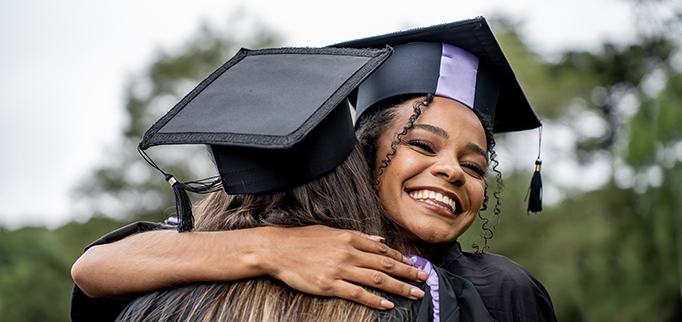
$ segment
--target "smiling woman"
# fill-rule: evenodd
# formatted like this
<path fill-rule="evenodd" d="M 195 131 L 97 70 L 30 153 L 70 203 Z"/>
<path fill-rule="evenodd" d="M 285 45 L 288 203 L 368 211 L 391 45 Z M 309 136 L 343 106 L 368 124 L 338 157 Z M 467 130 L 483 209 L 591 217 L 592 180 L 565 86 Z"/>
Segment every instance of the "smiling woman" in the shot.
<path fill-rule="evenodd" d="M 412 129 L 399 139 L 395 137 L 402 129 L 412 113 L 412 105 L 422 99 L 413 99 L 396 106 L 398 113 L 379 139 L 378 160 L 390 153 L 392 140 L 399 140 L 399 145 L 388 162 L 383 165 L 380 159 L 376 167 L 384 167 L 382 173 L 377 177 L 380 200 L 384 200 L 384 207 L 394 220 L 398 222 L 407 236 L 406 240 L 415 245 L 425 242 L 434 244 L 450 242 L 467 230 L 476 217 L 483 202 L 485 187 L 484 176 L 488 165 L 486 136 L 483 126 L 471 109 L 456 101 L 441 97 L 435 97 L 424 110 L 414 124 Z M 427 253 L 427 249 L 415 249 L 415 253 Z"/>

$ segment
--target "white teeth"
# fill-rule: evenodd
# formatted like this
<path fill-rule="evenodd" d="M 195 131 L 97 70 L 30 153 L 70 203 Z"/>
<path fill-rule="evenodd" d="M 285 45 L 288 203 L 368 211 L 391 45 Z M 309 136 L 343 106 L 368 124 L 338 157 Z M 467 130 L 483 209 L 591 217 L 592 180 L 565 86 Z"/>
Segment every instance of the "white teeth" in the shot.
<path fill-rule="evenodd" d="M 442 195 L 441 193 L 437 193 L 433 191 L 423 190 L 415 191 L 408 194 L 413 198 L 437 206 L 454 213 L 456 209 L 456 203 L 454 200 L 447 196 Z M 449 206 L 449 209 L 441 204 L 434 201 L 442 202 Z"/>
<path fill-rule="evenodd" d="M 428 199 L 423 200 L 423 201 L 432 205 L 439 207 L 443 209 L 451 212 L 451 210 L 444 206 L 440 204 L 436 203 L 433 201 L 429 199 Z"/>

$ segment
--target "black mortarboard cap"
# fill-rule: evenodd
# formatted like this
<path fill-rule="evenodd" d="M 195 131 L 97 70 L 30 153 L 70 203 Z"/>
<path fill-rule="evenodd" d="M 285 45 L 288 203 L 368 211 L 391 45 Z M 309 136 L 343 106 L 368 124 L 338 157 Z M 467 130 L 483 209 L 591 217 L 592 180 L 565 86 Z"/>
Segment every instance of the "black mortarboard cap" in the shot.
<path fill-rule="evenodd" d="M 296 186 L 328 172 L 342 162 L 353 149 L 355 138 L 347 97 L 365 78 L 390 56 L 391 48 L 379 49 L 327 48 L 288 48 L 253 50 L 242 49 L 235 56 L 204 80 L 146 132 L 138 148 L 141 152 L 153 146 L 179 144 L 202 144 L 206 145 L 217 169 L 224 190 L 229 194 L 260 193 Z M 170 183 L 177 181 L 170 175 L 166 175 Z"/>
<path fill-rule="evenodd" d="M 335 44 L 331 47 L 370 48 L 382 48 L 387 45 L 394 47 L 394 53 L 358 90 L 357 99 L 352 102 L 356 109 L 356 118 L 373 105 L 387 98 L 407 94 L 421 94 L 430 93 L 455 99 L 475 110 L 490 117 L 493 122 L 495 132 L 517 131 L 535 128 L 541 125 L 529 104 L 510 66 L 483 16 L 474 19 L 398 32 Z"/>

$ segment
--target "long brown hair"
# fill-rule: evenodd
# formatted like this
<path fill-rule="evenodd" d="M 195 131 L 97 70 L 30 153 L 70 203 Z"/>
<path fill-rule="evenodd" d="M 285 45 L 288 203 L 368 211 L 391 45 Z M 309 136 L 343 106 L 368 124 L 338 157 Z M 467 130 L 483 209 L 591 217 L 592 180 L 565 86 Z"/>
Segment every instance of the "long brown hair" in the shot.
<path fill-rule="evenodd" d="M 389 237 L 388 232 L 395 229 L 386 229 L 391 222 L 384 213 L 377 196 L 371 186 L 371 174 L 361 148 L 357 145 L 345 161 L 327 174 L 300 186 L 272 193 L 233 195 L 228 195 L 221 190 L 208 196 L 197 208 L 196 231 L 230 230 L 266 226 L 294 227 L 319 224 L 342 229 L 351 229 L 370 234 Z M 380 313 L 363 305 L 341 299 L 315 296 L 301 293 L 270 277 L 258 277 L 231 283 L 200 283 L 148 293 L 135 299 L 119 316 L 117 321 L 376 321 Z M 399 309 L 393 309 L 394 316 L 408 315 Z"/>

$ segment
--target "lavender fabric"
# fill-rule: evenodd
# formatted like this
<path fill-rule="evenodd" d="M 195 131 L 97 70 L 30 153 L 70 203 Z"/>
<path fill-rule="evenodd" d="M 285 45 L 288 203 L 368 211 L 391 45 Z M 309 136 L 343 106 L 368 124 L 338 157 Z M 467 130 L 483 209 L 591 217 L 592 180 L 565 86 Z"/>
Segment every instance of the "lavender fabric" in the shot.
<path fill-rule="evenodd" d="M 412 262 L 412 266 L 416 267 L 424 271 L 428 276 L 426 282 L 430 289 L 430 293 L 432 298 L 433 310 L 433 322 L 440 321 L 439 289 L 439 279 L 435 269 L 431 263 L 427 260 L 417 255 L 411 254 L 407 254 L 406 257 Z"/>
<path fill-rule="evenodd" d="M 178 217 L 172 216 L 168 218 L 164 221 L 165 224 L 172 225 L 179 225 L 180 223 L 180 219 Z"/>
<path fill-rule="evenodd" d="M 440 74 L 435 94 L 456 100 L 473 109 L 479 60 L 478 57 L 465 50 L 455 46 L 443 43 L 440 70 Z"/>

